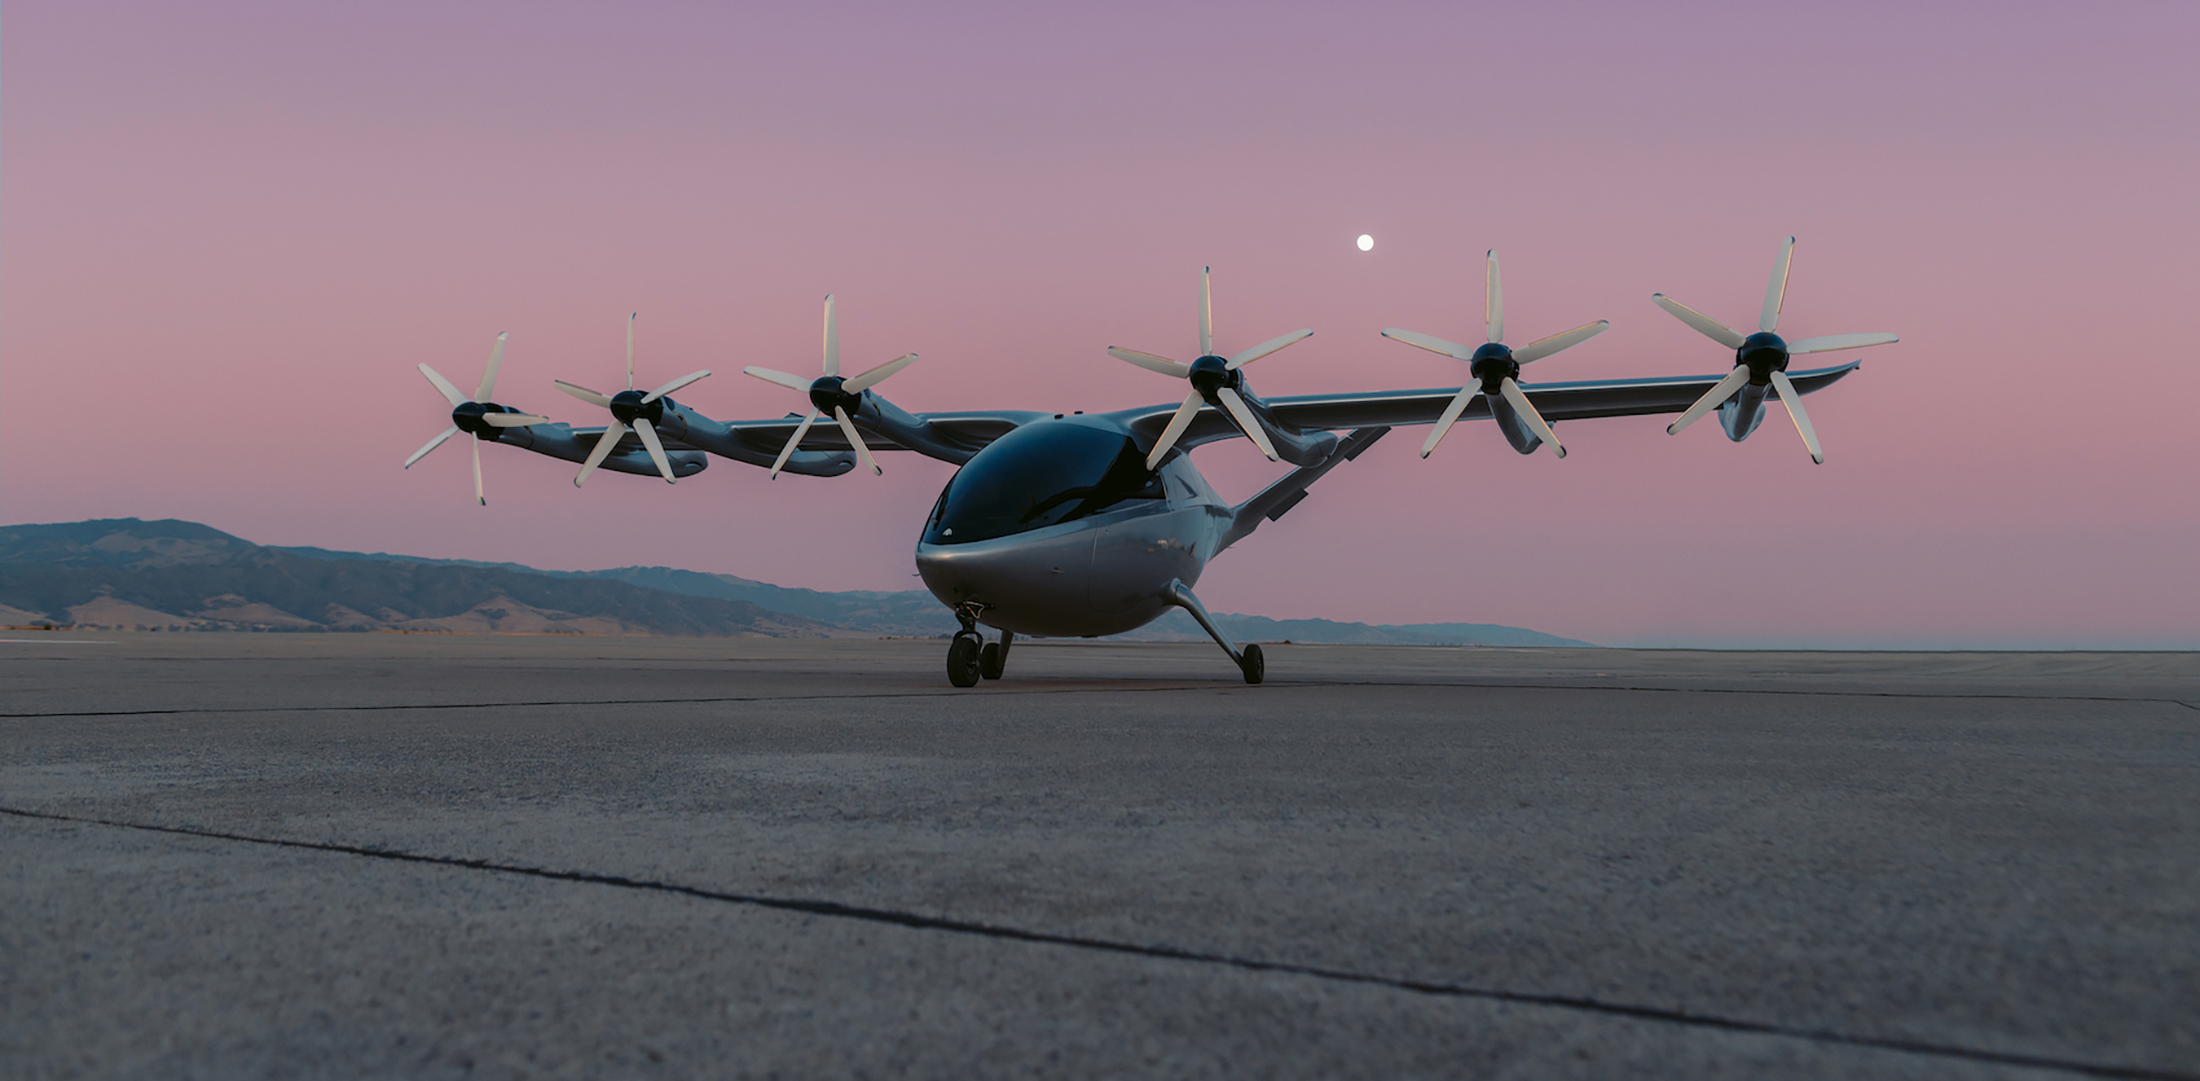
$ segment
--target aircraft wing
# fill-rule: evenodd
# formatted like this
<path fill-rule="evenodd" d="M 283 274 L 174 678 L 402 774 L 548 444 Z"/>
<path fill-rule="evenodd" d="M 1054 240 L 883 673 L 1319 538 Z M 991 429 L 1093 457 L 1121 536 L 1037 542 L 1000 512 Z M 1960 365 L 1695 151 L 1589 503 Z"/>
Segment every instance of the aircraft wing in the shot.
<path fill-rule="evenodd" d="M 1522 384 L 1522 389 L 1548 422 L 1610 417 L 1681 412 L 1727 375 L 1716 375 Z M 1432 424 L 1461 388 L 1448 388 L 1273 397 L 1261 399 L 1277 421 L 1305 431 Z M 1241 435 L 1235 425 L 1210 405 L 1201 410 L 1177 445 L 1188 447 Z M 1179 406 L 1175 402 L 1114 414 L 1146 438 L 1157 438 Z M 1841 366 L 1788 373 L 1797 389 L 1806 394 L 1824 388 L 1859 367 L 1860 361 Z M 1477 396 L 1461 414 L 1461 420 L 1490 419 L 1486 399 Z"/>
<path fill-rule="evenodd" d="M 1000 410 L 927 413 L 914 414 L 915 418 L 948 441 L 966 446 L 973 452 L 1027 422 L 1054 415 L 1032 411 Z M 801 424 L 803 414 L 793 414 L 770 420 L 724 422 L 740 439 L 767 453 L 776 453 Z M 804 451 L 843 452 L 853 449 L 838 426 L 830 417 L 821 417 L 804 436 L 799 448 Z M 863 433 L 866 445 L 872 452 L 909 450 L 884 434 L 868 429 Z"/>

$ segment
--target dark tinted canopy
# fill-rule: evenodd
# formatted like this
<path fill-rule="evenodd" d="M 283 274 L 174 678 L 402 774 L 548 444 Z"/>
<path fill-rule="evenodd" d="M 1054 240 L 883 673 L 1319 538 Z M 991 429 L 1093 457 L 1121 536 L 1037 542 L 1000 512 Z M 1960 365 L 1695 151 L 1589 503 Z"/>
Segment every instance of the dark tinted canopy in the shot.
<path fill-rule="evenodd" d="M 1162 499 L 1162 481 L 1144 467 L 1144 458 L 1127 432 L 1086 421 L 1041 421 L 1021 427 L 997 440 L 962 467 L 945 488 L 923 538 L 929 544 L 956 544 L 991 539 L 1085 517 L 1132 499 Z"/>

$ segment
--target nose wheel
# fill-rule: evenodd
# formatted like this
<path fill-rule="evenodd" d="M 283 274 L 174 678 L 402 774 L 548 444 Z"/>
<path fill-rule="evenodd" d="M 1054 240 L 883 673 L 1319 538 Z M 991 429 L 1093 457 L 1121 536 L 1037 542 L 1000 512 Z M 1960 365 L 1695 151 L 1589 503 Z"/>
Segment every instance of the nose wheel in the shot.
<path fill-rule="evenodd" d="M 976 685 L 981 677 L 982 651 L 980 640 L 974 632 L 963 632 L 955 635 L 951 643 L 946 662 L 948 677 L 951 685 L 960 688 L 968 688 Z"/>
<path fill-rule="evenodd" d="M 983 607 L 975 604 L 966 604 L 955 609 L 962 627 L 951 641 L 947 659 L 947 672 L 951 685 L 960 688 L 974 687 L 981 679 L 996 680 L 1003 678 L 1009 650 L 1014 637 L 1012 632 L 1003 630 L 999 642 L 984 642 L 975 617 Z"/>

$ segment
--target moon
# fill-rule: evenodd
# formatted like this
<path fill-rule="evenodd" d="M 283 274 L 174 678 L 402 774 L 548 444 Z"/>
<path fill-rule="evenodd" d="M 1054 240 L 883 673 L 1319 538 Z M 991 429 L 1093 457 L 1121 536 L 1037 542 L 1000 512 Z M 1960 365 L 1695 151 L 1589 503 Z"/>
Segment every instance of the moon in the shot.
<path fill-rule="evenodd" d="M 1374 241 L 1371 235 L 1363 234 L 1358 237 L 1356 242 L 1358 249 L 1364 252 L 1371 251 L 1374 245 Z"/>

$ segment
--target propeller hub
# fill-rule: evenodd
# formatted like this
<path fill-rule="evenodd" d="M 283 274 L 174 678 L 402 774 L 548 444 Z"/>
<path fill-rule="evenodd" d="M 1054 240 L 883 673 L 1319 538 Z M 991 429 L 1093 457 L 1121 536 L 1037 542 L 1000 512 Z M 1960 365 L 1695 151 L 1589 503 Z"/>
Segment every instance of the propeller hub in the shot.
<path fill-rule="evenodd" d="M 639 419 L 647 420 L 653 427 L 661 423 L 665 398 L 644 404 L 647 392 L 636 390 L 625 390 L 613 396 L 608 408 L 616 419 L 630 427 Z"/>
<path fill-rule="evenodd" d="M 1515 360 L 1511 348 L 1497 342 L 1489 342 L 1477 348 L 1469 361 L 1471 375 L 1480 380 L 1486 393 L 1496 393 L 1505 378 L 1517 379 L 1522 366 Z"/>
<path fill-rule="evenodd" d="M 1188 378 L 1193 387 L 1205 398 L 1212 401 L 1221 387 L 1237 388 L 1240 374 L 1229 369 L 1225 358 L 1214 355 L 1201 356 L 1191 363 Z"/>
<path fill-rule="evenodd" d="M 1772 371 L 1786 371 L 1789 361 L 1786 342 L 1776 334 L 1769 332 L 1757 332 L 1746 337 L 1736 352 L 1736 366 L 1750 369 L 1750 384 L 1761 387 L 1769 384 Z"/>
<path fill-rule="evenodd" d="M 814 409 L 830 419 L 836 406 L 843 409 L 853 418 L 859 411 L 864 397 L 861 392 L 851 394 L 844 389 L 845 378 L 840 376 L 823 376 L 813 382 L 807 392 Z"/>
<path fill-rule="evenodd" d="M 490 412 L 507 412 L 506 408 L 492 404 L 467 401 L 454 408 L 451 415 L 453 424 L 461 431 L 477 437 L 495 438 L 499 430 L 486 424 L 481 417 Z"/>

